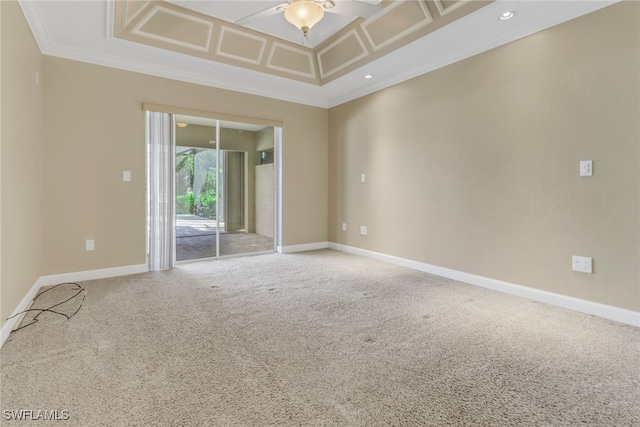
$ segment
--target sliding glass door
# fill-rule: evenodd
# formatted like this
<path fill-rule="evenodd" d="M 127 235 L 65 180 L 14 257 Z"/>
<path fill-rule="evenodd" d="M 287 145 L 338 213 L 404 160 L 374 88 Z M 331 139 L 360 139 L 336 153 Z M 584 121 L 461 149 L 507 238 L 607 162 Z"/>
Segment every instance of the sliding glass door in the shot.
<path fill-rule="evenodd" d="M 275 128 L 247 124 L 182 116 L 176 116 L 175 171 L 175 235 L 176 261 L 183 261 L 207 258 L 217 258 L 249 253 L 270 252 L 275 250 L 276 175 L 274 170 Z"/>

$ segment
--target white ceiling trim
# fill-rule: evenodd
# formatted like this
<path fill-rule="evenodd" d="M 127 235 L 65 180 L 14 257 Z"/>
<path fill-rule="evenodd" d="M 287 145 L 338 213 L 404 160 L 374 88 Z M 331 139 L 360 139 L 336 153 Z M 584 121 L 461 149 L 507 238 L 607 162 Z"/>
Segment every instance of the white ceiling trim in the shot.
<path fill-rule="evenodd" d="M 217 74 L 215 67 L 210 67 L 211 75 L 223 75 L 231 72 L 236 74 L 236 82 L 216 78 L 196 72 L 190 72 L 183 69 L 161 64 L 151 64 L 147 62 L 121 58 L 116 56 L 108 56 L 101 54 L 97 54 L 81 49 L 55 46 L 48 49 L 44 54 L 52 56 L 134 72 L 217 88 L 287 101 L 302 104 L 326 108 L 330 107 L 320 93 L 316 96 L 308 90 L 302 86 L 300 96 L 290 89 L 286 91 L 265 89 L 261 90 L 254 86 L 257 79 L 268 85 L 268 80 L 278 80 L 273 86 L 290 87 L 296 87 L 298 82 L 288 79 L 270 75 L 265 77 L 264 73 L 255 72 L 238 67 L 229 66 L 219 63 L 219 68 L 226 69 Z M 195 60 L 209 66 L 211 61 L 180 54 L 187 60 Z M 299 85 L 312 86 L 303 83 Z"/>
<path fill-rule="evenodd" d="M 27 21 L 37 43 L 42 53 L 43 53 L 46 48 L 51 45 L 51 39 L 44 24 L 44 19 L 36 2 L 24 1 L 20 1 L 19 4 Z"/>
<path fill-rule="evenodd" d="M 82 2 L 88 13 L 95 13 L 94 7 L 98 5 L 106 16 L 101 16 L 94 27 L 107 26 L 99 29 L 100 37 L 89 40 L 80 33 L 74 43 L 53 41 L 40 2 L 20 0 L 20 4 L 40 49 L 43 54 L 197 84 L 325 108 L 329 108 L 442 67 L 620 1 L 616 0 L 529 1 L 513 0 L 499 0 L 408 45 L 322 86 L 318 86 L 285 78 L 117 39 L 113 37 L 113 22 L 114 0 L 98 2 Z M 518 15 L 512 20 L 501 22 L 497 17 L 505 10 L 516 10 Z M 366 80 L 361 77 L 368 73 L 374 74 L 374 79 Z M 47 7 L 53 2 L 42 2 Z M 53 30 L 59 31 L 60 27 L 53 26 Z M 81 46 L 83 40 L 89 47 Z M 76 2 L 62 2 L 70 5 Z"/>
<path fill-rule="evenodd" d="M 433 22 L 433 19 L 427 8 L 422 0 L 418 0 L 418 3 L 425 16 L 425 19 L 407 28 L 403 31 L 388 39 L 379 44 L 376 44 L 368 28 L 371 25 L 394 9 L 402 5 L 406 0 L 398 0 L 386 8 L 385 8 L 383 13 L 364 22 L 361 27 L 372 47 L 377 51 L 415 31 L 420 28 L 425 26 Z"/>
<path fill-rule="evenodd" d="M 153 56 L 155 61 L 141 60 L 133 53 L 129 57 L 79 48 L 66 45 L 60 45 L 53 43 L 46 28 L 44 18 L 36 1 L 18 1 L 42 54 L 72 60 L 191 83 L 312 106 L 326 108 L 330 107 L 322 91 L 321 87 L 225 64 L 176 53 L 172 53 L 155 47 L 145 47 L 141 50 L 148 50 L 147 57 Z M 114 45 L 110 51 L 121 52 L 125 47 L 132 47 L 137 51 L 142 45 L 113 37 L 114 19 L 114 0 L 108 0 L 105 2 L 106 40 Z M 184 68 L 169 65 L 181 62 L 176 60 L 176 55 L 180 55 L 182 62 L 198 64 L 200 68 L 207 68 L 209 74 L 189 71 Z"/>
<path fill-rule="evenodd" d="M 441 16 L 444 16 L 450 13 L 472 0 L 460 0 L 452 5 L 451 5 L 447 7 L 446 6 L 442 4 L 442 0 L 435 0 L 435 3 L 438 10 Z"/>
<path fill-rule="evenodd" d="M 328 98 L 328 104 L 332 107 L 400 83 L 500 46 L 618 2 L 619 0 L 593 1 L 574 1 L 542 2 L 548 5 L 555 4 L 555 7 L 540 9 L 536 1 L 510 0 L 512 1 L 498 1 L 484 8 L 407 45 L 344 76 L 323 86 L 329 94 L 337 94 Z M 530 19 L 526 25 L 521 25 L 516 21 L 499 21 L 498 17 L 503 10 L 520 10 L 519 15 L 529 15 Z M 430 61 L 416 64 L 414 59 L 416 55 L 424 57 L 424 52 L 431 52 L 437 49 L 443 49 L 447 54 L 430 57 Z M 364 74 L 372 74 L 376 77 L 366 86 L 352 85 L 351 81 L 357 79 L 363 80 Z M 576 5 L 582 5 L 578 10 L 580 15 L 576 15 Z M 504 25 L 492 26 L 495 21 Z M 489 23 L 483 26 L 482 22 Z"/>
<path fill-rule="evenodd" d="M 261 63 L 267 43 L 266 38 L 256 36 L 252 34 L 239 31 L 226 25 L 222 25 L 220 32 L 216 50 L 216 54 L 220 56 L 257 65 Z M 222 51 L 222 47 L 226 33 L 232 33 L 248 39 L 252 39 L 256 41 L 260 44 L 260 50 L 256 60 Z"/>
<path fill-rule="evenodd" d="M 267 61 L 265 65 L 268 68 L 273 70 L 282 71 L 292 74 L 298 75 L 304 77 L 315 79 L 316 77 L 314 70 L 313 55 L 308 51 L 303 49 L 299 49 L 276 41 L 277 42 L 273 42 Z M 275 65 L 272 63 L 275 52 L 277 48 L 287 50 L 306 56 L 308 60 L 309 68 L 311 71 L 311 73 L 307 73 Z"/>
<path fill-rule="evenodd" d="M 141 7 L 133 14 L 128 16 L 128 8 L 130 4 L 131 3 L 127 3 L 125 7 L 125 11 L 126 19 L 124 23 L 124 26 L 128 26 L 136 17 L 140 15 L 140 14 L 144 9 L 145 8 Z M 113 14 L 111 14 L 111 19 L 113 22 Z"/>
<path fill-rule="evenodd" d="M 131 32 L 133 34 L 152 39 L 202 52 L 209 52 L 211 37 L 213 30 L 213 23 L 205 20 L 201 19 L 182 13 L 157 5 L 152 8 L 149 14 L 139 21 L 133 28 Z M 203 26 L 207 27 L 207 34 L 202 45 L 185 42 L 151 33 L 145 32 L 140 29 L 159 13 L 164 13 L 186 20 L 203 25 Z"/>
<path fill-rule="evenodd" d="M 321 78 L 325 78 L 345 68 L 358 61 L 369 54 L 369 52 L 362 39 L 355 28 L 349 31 L 339 38 L 321 50 L 317 55 Z M 339 66 L 334 68 L 327 72 L 325 72 L 323 65 L 322 55 L 341 43 L 350 37 L 355 37 L 362 51 L 362 53 L 343 63 Z"/>
<path fill-rule="evenodd" d="M 105 4 L 105 11 L 106 39 L 109 40 L 114 39 L 115 19 L 115 2 L 107 1 Z M 129 23 L 142 12 L 143 8 L 140 8 L 133 17 L 130 18 L 127 22 Z"/>

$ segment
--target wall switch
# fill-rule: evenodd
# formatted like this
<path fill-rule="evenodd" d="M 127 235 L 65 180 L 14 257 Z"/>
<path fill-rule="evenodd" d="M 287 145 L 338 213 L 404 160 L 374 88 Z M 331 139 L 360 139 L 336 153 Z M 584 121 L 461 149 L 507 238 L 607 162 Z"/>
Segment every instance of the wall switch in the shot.
<path fill-rule="evenodd" d="M 131 172 L 129 171 L 123 171 L 123 181 L 127 182 L 130 181 L 131 181 Z"/>
<path fill-rule="evenodd" d="M 588 273 L 592 273 L 592 258 L 588 257 L 572 256 L 572 270 L 574 271 Z"/>
<path fill-rule="evenodd" d="M 88 251 L 93 251 L 94 249 L 94 240 L 92 239 L 87 239 L 85 242 L 85 250 Z"/>
<path fill-rule="evenodd" d="M 360 234 L 363 235 L 367 235 L 367 226 L 361 226 L 360 229 Z"/>
<path fill-rule="evenodd" d="M 345 231 L 347 231 L 347 225 L 346 223 L 342 223 L 342 229 L 343 233 Z"/>
<path fill-rule="evenodd" d="M 580 176 L 592 176 L 593 172 L 593 164 L 592 160 L 586 160 L 584 161 L 580 161 Z"/>
<path fill-rule="evenodd" d="M 365 174 L 361 174 L 360 177 L 360 181 L 361 183 L 365 183 L 366 182 L 366 178 Z"/>

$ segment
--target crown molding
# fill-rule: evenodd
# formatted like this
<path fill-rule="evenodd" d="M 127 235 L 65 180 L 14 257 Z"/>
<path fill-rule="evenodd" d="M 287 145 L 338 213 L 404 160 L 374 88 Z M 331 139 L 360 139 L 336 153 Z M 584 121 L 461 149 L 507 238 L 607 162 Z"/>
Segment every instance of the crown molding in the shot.
<path fill-rule="evenodd" d="M 46 54 L 46 52 L 52 44 L 50 36 L 44 24 L 44 19 L 41 13 L 37 1 L 19 1 L 18 3 L 22 9 L 23 13 L 41 53 Z"/>
<path fill-rule="evenodd" d="M 57 42 L 48 31 L 40 5 L 48 2 L 20 0 L 19 3 L 41 52 L 47 55 L 227 90 L 323 108 L 330 108 L 394 85 L 507 43 L 618 2 L 614 0 L 527 2 L 499 0 L 387 55 L 351 71 L 321 86 L 311 84 L 236 66 L 146 46 L 113 37 L 115 0 L 104 1 L 105 37 L 95 50 Z M 518 20 L 497 24 L 498 12 L 506 7 L 518 8 Z M 362 76 L 368 73 L 374 74 L 375 78 L 365 82 Z"/>
<path fill-rule="evenodd" d="M 187 71 L 183 69 L 157 64 L 151 64 L 145 61 L 128 59 L 96 53 L 82 49 L 51 45 L 43 54 L 71 60 L 134 72 L 216 88 L 238 92 L 312 106 L 324 108 L 330 108 L 325 98 L 307 94 L 299 95 L 300 92 L 294 90 L 285 92 L 271 88 L 286 85 L 291 86 L 297 83 L 284 78 L 273 76 L 266 76 L 261 73 L 236 67 L 220 64 L 220 68 L 227 68 L 224 74 L 237 76 L 241 74 L 247 76 L 244 80 L 261 81 L 262 89 L 256 85 L 247 85 L 200 73 Z M 198 61 L 211 66 L 210 61 L 189 57 L 193 61 Z M 303 83 L 299 83 L 300 86 L 313 86 Z M 274 84 L 273 80 L 279 80 L 278 84 Z"/>
<path fill-rule="evenodd" d="M 349 74 L 355 74 L 360 77 L 371 72 L 376 78 L 367 86 L 353 86 L 345 85 L 342 80 L 333 81 L 324 86 L 328 93 L 337 94 L 326 99 L 330 108 L 370 94 L 455 63 L 576 18 L 616 3 L 622 0 L 590 0 L 581 2 L 576 15 L 576 2 L 559 1 L 558 6 L 547 9 L 531 19 L 526 26 L 521 26 L 504 29 L 500 28 L 481 37 L 468 37 L 463 29 L 472 26 L 472 22 L 483 16 L 493 19 L 503 7 L 503 3 L 516 4 L 521 8 L 528 7 L 527 13 L 534 13 L 536 9 L 535 2 L 518 3 L 499 1 L 480 10 L 474 14 L 466 16 L 441 29 L 427 37 L 420 39 L 368 64 Z M 438 47 L 447 52 L 428 62 L 411 64 L 411 58 L 415 52 L 430 52 Z"/>

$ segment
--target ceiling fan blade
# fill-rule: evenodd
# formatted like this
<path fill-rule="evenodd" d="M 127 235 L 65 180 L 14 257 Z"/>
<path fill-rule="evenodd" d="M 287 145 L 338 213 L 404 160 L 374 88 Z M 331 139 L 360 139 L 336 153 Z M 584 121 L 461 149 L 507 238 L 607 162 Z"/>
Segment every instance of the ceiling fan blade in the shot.
<path fill-rule="evenodd" d="M 375 5 L 354 0 L 334 0 L 335 6 L 328 10 L 330 12 L 339 14 L 356 16 L 368 18 L 381 11 L 382 9 L 381 4 Z"/>
<path fill-rule="evenodd" d="M 290 4 L 286 3 L 260 11 L 242 18 L 236 21 L 235 24 L 242 25 L 249 25 L 260 20 L 277 14 L 282 12 L 282 8 L 286 8 Z"/>

